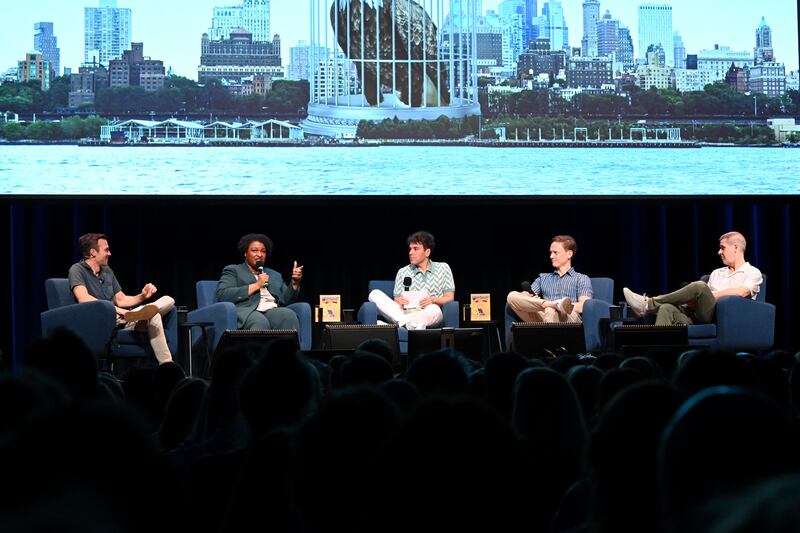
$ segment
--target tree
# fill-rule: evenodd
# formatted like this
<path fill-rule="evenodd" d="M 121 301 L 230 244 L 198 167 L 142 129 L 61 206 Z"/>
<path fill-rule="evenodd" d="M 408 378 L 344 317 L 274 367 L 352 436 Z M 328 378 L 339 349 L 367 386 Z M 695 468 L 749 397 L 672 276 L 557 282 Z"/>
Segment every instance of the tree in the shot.
<path fill-rule="evenodd" d="M 51 82 L 49 90 L 44 95 L 43 103 L 46 110 L 51 111 L 56 111 L 67 107 L 70 88 L 70 77 L 65 75 L 57 77 Z"/>

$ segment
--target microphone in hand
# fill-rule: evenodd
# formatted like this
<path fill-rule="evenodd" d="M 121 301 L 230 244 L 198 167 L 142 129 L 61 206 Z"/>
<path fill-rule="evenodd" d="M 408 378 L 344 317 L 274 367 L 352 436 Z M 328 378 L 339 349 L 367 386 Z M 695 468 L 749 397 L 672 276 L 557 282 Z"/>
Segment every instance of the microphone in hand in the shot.
<path fill-rule="evenodd" d="M 522 292 L 526 292 L 530 294 L 533 294 L 531 290 L 531 283 L 527 281 L 523 281 L 521 284 L 521 288 Z"/>
<path fill-rule="evenodd" d="M 259 272 L 259 276 L 264 274 L 264 263 L 261 261 L 256 261 L 255 266 L 256 270 Z M 269 280 L 265 280 L 263 286 L 264 288 L 268 288 L 269 284 Z"/>
<path fill-rule="evenodd" d="M 405 291 L 409 291 L 412 282 L 412 278 L 410 277 L 405 277 L 403 281 L 404 289 Z"/>

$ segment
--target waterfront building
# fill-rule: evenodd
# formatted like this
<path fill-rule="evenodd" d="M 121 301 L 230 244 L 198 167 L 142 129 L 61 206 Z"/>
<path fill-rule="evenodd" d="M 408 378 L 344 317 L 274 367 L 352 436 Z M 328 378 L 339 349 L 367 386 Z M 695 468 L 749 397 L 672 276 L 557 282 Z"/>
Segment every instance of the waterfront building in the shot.
<path fill-rule="evenodd" d="M 675 31 L 673 37 L 673 49 L 675 65 L 674 65 L 676 69 L 686 69 L 686 50 L 685 45 L 679 32 Z"/>
<path fill-rule="evenodd" d="M 287 78 L 290 80 L 310 80 L 310 74 L 311 57 L 325 58 L 330 56 L 330 50 L 323 46 L 318 46 L 312 51 L 310 46 L 304 40 L 300 40 L 296 46 L 290 48 L 290 63 L 287 69 Z"/>
<path fill-rule="evenodd" d="M 34 81 L 38 82 L 42 91 L 46 91 L 49 89 L 51 80 L 51 69 L 48 61 L 44 59 L 42 54 L 37 51 L 26 53 L 25 59 L 18 63 L 17 75 L 19 82 L 23 82 Z"/>
<path fill-rule="evenodd" d="M 675 89 L 681 92 L 703 91 L 706 85 L 713 84 L 716 80 L 712 72 L 707 70 L 691 69 L 674 69 Z"/>
<path fill-rule="evenodd" d="M 571 57 L 568 62 L 567 77 L 567 85 L 572 88 L 600 88 L 606 85 L 613 85 L 614 79 L 613 61 L 607 58 L 591 57 Z"/>
<path fill-rule="evenodd" d="M 101 64 L 96 63 L 92 64 L 83 64 L 79 69 L 78 73 L 74 73 L 70 75 L 70 90 L 68 98 L 68 106 L 73 109 L 78 108 L 84 105 L 94 104 L 96 94 L 102 89 L 109 86 L 109 71 Z"/>
<path fill-rule="evenodd" d="M 637 76 L 637 85 L 643 89 L 648 90 L 652 87 L 660 89 L 676 88 L 675 80 L 674 69 L 664 65 L 664 60 L 665 52 L 658 46 L 650 45 L 650 49 L 647 54 L 646 60 L 647 64 L 638 68 L 636 72 Z"/>
<path fill-rule="evenodd" d="M 201 64 L 198 69 L 198 80 L 201 84 L 210 79 L 223 79 L 234 82 L 240 82 L 243 77 L 247 77 L 257 74 L 268 74 L 275 75 L 279 72 L 283 72 L 280 53 L 280 37 L 275 35 L 272 42 L 254 42 L 252 33 L 243 29 L 237 29 L 231 33 L 230 38 L 215 41 L 209 39 L 208 33 L 203 34 L 201 44 Z"/>
<path fill-rule="evenodd" d="M 745 93 L 748 89 L 748 70 L 744 68 L 735 66 L 735 64 L 732 64 L 725 76 L 725 83 L 738 92 Z"/>
<path fill-rule="evenodd" d="M 34 50 L 41 52 L 45 60 L 49 62 L 50 68 L 52 72 L 52 77 L 56 77 L 60 75 L 60 50 L 57 44 L 57 38 L 54 34 L 54 26 L 52 22 L 36 22 L 34 25 Z"/>
<path fill-rule="evenodd" d="M 124 51 L 121 58 L 109 61 L 109 84 L 112 88 L 117 87 L 138 86 L 149 92 L 154 92 L 162 88 L 166 77 L 163 61 L 145 57 L 143 53 L 143 43 L 131 43 L 131 49 Z"/>
<path fill-rule="evenodd" d="M 581 52 L 583 56 L 594 57 L 598 56 L 598 31 L 597 24 L 600 18 L 600 4 L 599 0 L 584 0 L 583 5 L 583 37 L 581 43 Z"/>
<path fill-rule="evenodd" d="M 543 74 L 554 77 L 561 71 L 566 69 L 567 56 L 565 51 L 561 50 L 551 50 L 550 39 L 543 37 L 539 37 L 532 43 L 527 51 L 519 57 L 517 76 L 520 81 Z"/>
<path fill-rule="evenodd" d="M 785 64 L 773 61 L 771 62 L 763 62 L 749 68 L 749 88 L 752 93 L 759 94 L 763 94 L 770 97 L 778 97 L 783 96 L 786 92 L 786 81 Z"/>
<path fill-rule="evenodd" d="M 756 42 L 754 50 L 754 60 L 756 64 L 774 61 L 774 54 L 771 28 L 767 24 L 765 18 L 763 15 L 755 33 L 756 37 Z"/>
<path fill-rule="evenodd" d="M 560 0 L 547 0 L 543 6 L 542 11 L 542 15 L 538 18 L 539 22 L 539 37 L 544 37 L 550 39 L 551 50 L 562 50 L 569 51 L 568 27 L 564 14 L 562 4 Z"/>
<path fill-rule="evenodd" d="M 127 8 L 117 8 L 117 0 L 100 0 L 99 7 L 84 7 L 84 63 L 100 62 L 108 65 L 109 60 L 120 58 L 125 50 L 131 43 L 131 10 Z"/>
<path fill-rule="evenodd" d="M 629 71 L 633 71 L 635 64 L 635 57 L 632 37 L 629 28 L 625 27 L 620 27 L 618 31 L 618 48 L 616 53 L 617 63 L 620 66 L 620 70 Z"/>
<path fill-rule="evenodd" d="M 667 4 L 646 3 L 638 6 L 638 22 L 639 26 L 638 43 L 638 54 L 642 64 L 646 58 L 646 54 L 649 46 L 654 45 L 661 46 L 665 52 L 666 62 L 664 66 L 669 67 L 675 67 L 673 44 L 672 6 Z"/>
<path fill-rule="evenodd" d="M 775 137 L 778 142 L 786 142 L 789 136 L 800 137 L 800 125 L 796 124 L 796 120 L 793 118 L 775 118 L 767 120 L 767 126 L 773 129 Z"/>
<path fill-rule="evenodd" d="M 232 6 L 214 7 L 212 13 L 212 26 L 208 32 L 211 40 L 224 40 L 235 30 L 241 28 L 250 32 L 255 42 L 265 42 L 270 40 L 270 0 L 243 0 L 242 5 Z"/>
<path fill-rule="evenodd" d="M 754 62 L 752 55 L 746 51 L 733 51 L 727 46 L 715 45 L 713 50 L 700 50 L 697 55 L 697 68 L 701 70 L 706 70 L 712 73 L 714 81 L 721 81 L 725 79 L 725 76 L 732 63 L 736 66 L 744 68 L 753 66 Z M 687 57 L 687 66 L 691 67 Z"/>
<path fill-rule="evenodd" d="M 323 100 L 335 97 L 347 97 L 350 88 L 358 84 L 357 73 L 353 64 L 344 60 L 340 53 L 338 59 L 331 58 L 319 62 L 319 66 L 316 70 L 311 88 L 312 98 L 320 100 Z"/>

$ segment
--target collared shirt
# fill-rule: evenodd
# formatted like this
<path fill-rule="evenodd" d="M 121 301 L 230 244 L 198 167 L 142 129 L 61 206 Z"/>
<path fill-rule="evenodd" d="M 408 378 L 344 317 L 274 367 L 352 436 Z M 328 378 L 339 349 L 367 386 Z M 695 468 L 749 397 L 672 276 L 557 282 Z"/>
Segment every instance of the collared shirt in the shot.
<path fill-rule="evenodd" d="M 577 273 L 572 266 L 562 277 L 557 270 L 549 273 L 541 273 L 537 279 L 531 284 L 531 291 L 535 294 L 539 294 L 545 301 L 557 300 L 567 297 L 576 302 L 582 296 L 588 296 L 590 299 L 593 295 L 592 287 L 590 278 L 584 274 Z"/>
<path fill-rule="evenodd" d="M 264 312 L 274 308 L 278 307 L 274 297 L 269 291 L 269 289 L 265 287 L 260 287 L 260 298 L 258 308 L 257 306 L 256 311 Z M 255 280 L 258 280 L 258 276 L 254 274 Z"/>
<path fill-rule="evenodd" d="M 710 274 L 708 282 L 709 287 L 713 292 L 745 286 L 750 290 L 750 298 L 755 300 L 759 291 L 763 278 L 759 269 L 746 262 L 735 270 L 731 270 L 727 266 L 716 269 Z"/>
<path fill-rule="evenodd" d="M 403 293 L 405 288 L 403 284 L 404 278 L 410 277 L 412 281 L 409 289 L 416 291 L 425 291 L 431 297 L 440 297 L 445 293 L 455 291 L 454 281 L 451 269 L 447 263 L 430 261 L 429 267 L 426 272 L 422 272 L 416 265 L 410 264 L 399 269 L 396 276 L 394 288 L 394 296 L 397 297 Z"/>
<path fill-rule="evenodd" d="M 81 285 L 85 286 L 89 295 L 99 300 L 105 300 L 114 303 L 114 295 L 122 290 L 111 268 L 103 265 L 97 275 L 94 273 L 91 267 L 83 260 L 70 266 L 68 278 L 71 291 L 77 286 Z"/>

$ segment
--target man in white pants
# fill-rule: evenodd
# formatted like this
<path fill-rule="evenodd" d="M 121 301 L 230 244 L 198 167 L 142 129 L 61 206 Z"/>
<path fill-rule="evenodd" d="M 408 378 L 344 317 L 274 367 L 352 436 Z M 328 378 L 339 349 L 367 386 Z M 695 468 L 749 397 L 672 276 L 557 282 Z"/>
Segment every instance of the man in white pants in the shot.
<path fill-rule="evenodd" d="M 379 290 L 373 290 L 369 296 L 369 301 L 375 303 L 380 314 L 389 321 L 407 329 L 423 329 L 440 324 L 443 320 L 442 306 L 447 302 L 453 301 L 455 288 L 452 272 L 447 263 L 430 261 L 430 257 L 435 244 L 433 235 L 425 231 L 418 231 L 407 238 L 409 249 L 409 264 L 399 269 L 396 276 L 394 288 L 394 300 Z M 410 280 L 410 284 L 403 283 Z"/>
<path fill-rule="evenodd" d="M 111 252 L 106 236 L 98 233 L 89 233 L 80 237 L 78 241 L 83 260 L 73 265 L 69 271 L 69 284 L 77 303 L 99 300 L 111 301 L 115 306 L 117 315 L 117 327 L 147 332 L 153 351 L 160 365 L 173 360 L 167 343 L 162 320 L 174 307 L 174 299 L 166 295 L 151 303 L 142 305 L 158 291 L 154 284 L 147 283 L 138 295 L 126 295 L 123 291 L 108 263 Z"/>

